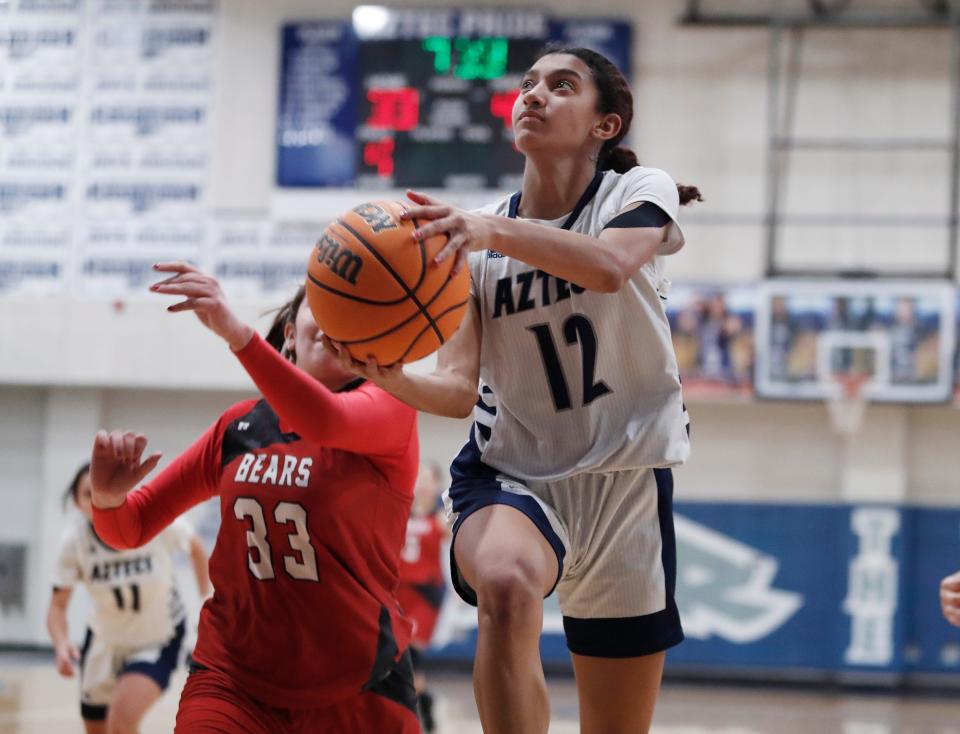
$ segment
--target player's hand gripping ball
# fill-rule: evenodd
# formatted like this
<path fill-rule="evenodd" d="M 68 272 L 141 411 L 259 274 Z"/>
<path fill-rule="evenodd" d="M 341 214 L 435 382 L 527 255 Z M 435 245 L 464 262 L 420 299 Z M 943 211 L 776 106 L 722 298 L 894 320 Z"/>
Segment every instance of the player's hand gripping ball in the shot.
<path fill-rule="evenodd" d="M 432 260 L 447 242 L 445 234 L 419 242 L 412 236 L 417 222 L 400 220 L 405 208 L 400 202 L 377 201 L 362 204 L 347 212 L 327 227 L 312 251 L 308 265 L 306 296 L 315 320 L 323 333 L 347 349 L 354 360 L 365 363 L 372 356 L 380 366 L 416 361 L 437 350 L 458 328 L 467 308 L 470 284 L 468 267 L 452 274 L 455 258 L 449 258 L 438 264 Z"/>

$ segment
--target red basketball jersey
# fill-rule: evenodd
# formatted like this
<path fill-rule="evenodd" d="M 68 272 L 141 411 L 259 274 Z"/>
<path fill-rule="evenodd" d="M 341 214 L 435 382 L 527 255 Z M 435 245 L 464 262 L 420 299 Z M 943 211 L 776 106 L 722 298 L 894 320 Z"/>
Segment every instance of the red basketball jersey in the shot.
<path fill-rule="evenodd" d="M 95 526 L 103 539 L 115 546 L 140 545 L 185 510 L 210 496 L 220 495 L 221 525 L 209 566 L 215 594 L 203 607 L 194 657 L 200 664 L 228 675 L 252 697 L 274 707 L 320 707 L 359 692 L 366 685 L 379 681 L 409 643 L 410 627 L 396 601 L 399 566 L 418 462 L 416 412 L 369 382 L 349 392 L 332 394 L 257 338 L 237 355 L 267 399 L 243 402 L 229 409 L 205 434 L 152 481 L 130 494 L 121 508 L 95 511 Z"/>
<path fill-rule="evenodd" d="M 421 585 L 439 585 L 445 583 L 441 563 L 441 545 L 446 534 L 443 522 L 438 515 L 422 516 L 411 515 L 406 526 L 406 540 L 400 556 L 400 580 L 402 584 Z"/>

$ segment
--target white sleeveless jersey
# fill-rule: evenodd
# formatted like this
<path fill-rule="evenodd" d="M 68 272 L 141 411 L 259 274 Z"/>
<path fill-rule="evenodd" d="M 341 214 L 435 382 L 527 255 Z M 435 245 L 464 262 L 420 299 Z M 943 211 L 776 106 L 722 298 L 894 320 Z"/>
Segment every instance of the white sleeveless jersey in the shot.
<path fill-rule="evenodd" d="M 564 227 L 596 238 L 617 214 L 642 202 L 653 202 L 672 218 L 667 239 L 653 259 L 642 267 L 617 293 L 607 294 L 588 291 L 493 250 L 470 253 L 470 268 L 482 324 L 480 394 L 475 412 L 474 434 L 484 463 L 519 480 L 553 480 L 581 473 L 670 466 L 684 462 L 689 452 L 687 421 L 671 334 L 663 303 L 668 282 L 663 275 L 662 256 L 677 252 L 685 241 L 676 219 L 680 201 L 674 181 L 662 170 L 637 167 L 621 175 L 611 171 L 597 175 L 572 214 L 554 221 L 526 220 L 547 226 Z M 478 211 L 516 217 L 518 194 Z"/>
<path fill-rule="evenodd" d="M 95 636 L 112 644 L 128 646 L 149 646 L 161 643 L 173 636 L 176 625 L 184 619 L 185 613 L 175 583 L 171 551 L 188 551 L 193 530 L 185 520 L 178 519 L 147 544 L 139 548 L 119 551 L 111 549 L 98 538 L 86 518 L 81 517 L 64 533 L 54 580 L 55 588 L 71 588 L 78 583 L 85 585 L 92 599 L 93 613 L 89 625 Z"/>

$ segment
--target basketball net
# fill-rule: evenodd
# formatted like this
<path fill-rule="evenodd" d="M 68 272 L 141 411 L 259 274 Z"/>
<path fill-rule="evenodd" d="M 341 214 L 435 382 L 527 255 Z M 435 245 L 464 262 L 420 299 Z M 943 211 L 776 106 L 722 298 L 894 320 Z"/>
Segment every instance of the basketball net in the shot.
<path fill-rule="evenodd" d="M 870 379 L 870 375 L 857 372 L 833 374 L 834 389 L 827 400 L 828 411 L 834 431 L 842 435 L 853 435 L 859 432 L 863 424 L 867 403 L 867 397 L 864 390 Z"/>

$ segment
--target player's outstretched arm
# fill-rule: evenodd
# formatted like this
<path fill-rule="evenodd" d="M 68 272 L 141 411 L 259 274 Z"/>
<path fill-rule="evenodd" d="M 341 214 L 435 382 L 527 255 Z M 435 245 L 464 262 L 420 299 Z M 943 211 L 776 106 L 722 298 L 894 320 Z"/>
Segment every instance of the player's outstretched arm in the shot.
<path fill-rule="evenodd" d="M 79 662 L 80 656 L 78 650 L 70 641 L 68 633 L 67 610 L 72 594 L 72 588 L 54 588 L 52 594 L 47 615 L 47 629 L 54 647 L 57 672 L 64 677 L 73 677 L 75 673 L 75 665 Z"/>
<path fill-rule="evenodd" d="M 373 359 L 364 364 L 351 359 L 347 350 L 325 338 L 325 345 L 337 354 L 343 367 L 373 382 L 408 405 L 418 410 L 445 417 L 462 418 L 469 416 L 477 399 L 480 363 L 481 325 L 476 298 L 470 298 L 468 311 L 456 332 L 438 351 L 436 368 L 432 373 L 423 375 L 406 372 L 400 364 L 382 368 Z"/>
<path fill-rule="evenodd" d="M 127 431 L 110 431 L 100 430 L 96 435 L 91 457 L 90 474 L 93 504 L 100 509 L 111 509 L 123 505 L 129 492 L 135 488 L 157 465 L 162 455 L 161 452 L 154 452 L 145 460 L 141 461 L 148 440 L 145 435 Z"/>
<path fill-rule="evenodd" d="M 150 286 L 150 290 L 156 293 L 183 297 L 183 300 L 168 307 L 169 312 L 193 311 L 202 324 L 226 341 L 233 351 L 239 351 L 250 342 L 255 332 L 253 328 L 239 319 L 229 307 L 217 280 L 185 262 L 155 263 L 154 270 L 163 273 L 170 273 L 169 277 Z"/>
<path fill-rule="evenodd" d="M 302 438 L 321 445 L 369 455 L 393 455 L 406 451 L 415 428 L 416 414 L 396 401 L 384 400 L 363 392 L 336 394 L 282 357 L 232 312 L 216 279 L 183 262 L 158 263 L 153 269 L 171 276 L 151 286 L 152 292 L 183 297 L 181 301 L 167 308 L 170 312 L 192 311 L 204 325 L 225 340 L 270 405 Z M 368 430 L 372 424 L 381 429 L 374 434 Z"/>
<path fill-rule="evenodd" d="M 157 465 L 161 455 L 158 451 L 141 460 L 148 441 L 144 435 L 128 431 L 98 431 L 91 456 L 90 476 L 93 487 L 93 523 L 99 537 L 113 548 L 122 549 L 138 547 L 148 542 L 189 508 L 215 495 L 217 486 L 218 464 L 217 438 L 221 433 L 219 420 L 152 480 L 133 491 Z"/>

